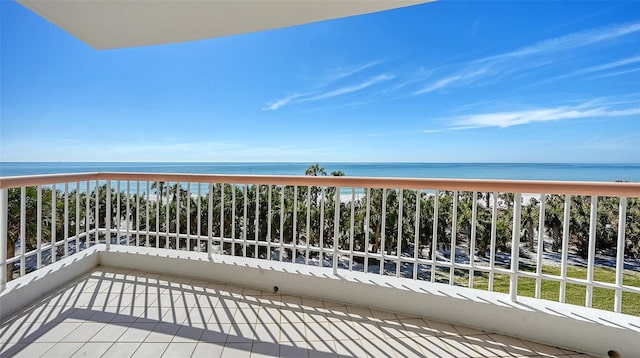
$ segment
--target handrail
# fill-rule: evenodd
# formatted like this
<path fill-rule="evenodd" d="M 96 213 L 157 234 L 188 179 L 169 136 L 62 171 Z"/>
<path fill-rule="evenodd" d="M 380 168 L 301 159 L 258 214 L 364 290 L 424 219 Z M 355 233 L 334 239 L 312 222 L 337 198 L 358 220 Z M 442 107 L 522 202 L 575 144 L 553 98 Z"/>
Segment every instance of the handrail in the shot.
<path fill-rule="evenodd" d="M 78 173 L 52 174 L 34 175 L 20 176 L 0 177 L 0 189 L 15 188 L 20 187 L 42 185 L 46 185 L 69 182 L 80 181 L 86 181 L 95 180 L 99 177 L 97 172 L 92 172 L 90 173 Z"/>
<path fill-rule="evenodd" d="M 133 173 L 102 172 L 94 173 L 59 174 L 7 177 L 0 177 L 0 189 L 77 181 L 98 180 L 128 180 L 220 183 L 245 184 L 343 187 L 401 189 L 440 190 L 535 193 L 585 195 L 610 196 L 640 197 L 640 183 L 618 182 L 556 181 L 518 180 L 453 179 L 425 178 L 362 177 L 310 176 L 256 175 L 196 174 L 161 173 Z"/>

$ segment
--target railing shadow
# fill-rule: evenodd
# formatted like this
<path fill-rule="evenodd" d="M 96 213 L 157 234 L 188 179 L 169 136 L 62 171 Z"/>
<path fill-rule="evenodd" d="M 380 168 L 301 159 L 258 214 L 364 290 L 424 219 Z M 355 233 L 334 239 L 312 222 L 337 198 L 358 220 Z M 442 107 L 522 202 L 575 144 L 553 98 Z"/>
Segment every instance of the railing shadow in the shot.
<path fill-rule="evenodd" d="M 368 308 L 250 289 L 232 285 L 143 272 L 97 267 L 94 271 L 50 294 L 41 301 L 5 320 L 0 327 L 0 356 L 12 356 L 19 353 L 29 344 L 35 342 L 64 322 L 92 322 L 127 328 L 147 329 L 150 334 L 170 335 L 187 342 L 198 341 L 218 344 L 251 342 L 258 343 L 265 352 L 286 352 L 295 356 L 337 355 L 351 357 L 361 356 L 365 353 L 383 356 L 398 352 L 413 356 L 434 355 L 441 349 L 457 355 L 460 344 L 451 345 L 437 337 L 445 337 L 452 342 L 466 342 L 454 326 L 445 323 L 427 322 L 415 317 L 410 318 L 411 324 L 406 324 L 394 313 L 375 311 Z M 477 345 L 491 351 L 504 351 L 503 345 L 489 338 L 486 332 L 477 331 Z M 65 338 L 72 339 L 75 331 L 71 331 Z M 234 345 L 237 350 L 243 345 Z M 432 339 L 429 344 L 424 338 Z"/>

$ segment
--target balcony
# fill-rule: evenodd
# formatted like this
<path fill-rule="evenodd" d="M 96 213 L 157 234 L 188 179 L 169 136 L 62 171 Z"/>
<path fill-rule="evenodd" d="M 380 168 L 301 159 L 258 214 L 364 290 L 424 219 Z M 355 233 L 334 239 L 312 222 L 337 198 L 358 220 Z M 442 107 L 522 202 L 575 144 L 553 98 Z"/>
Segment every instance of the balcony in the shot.
<path fill-rule="evenodd" d="M 581 354 L 633 356 L 640 331 L 640 261 L 636 260 L 639 183 L 601 183 L 334 177 L 244 176 L 130 173 L 91 173 L 0 178 L 0 316 L 0 351 L 3 356 L 135 355 L 316 356 L 572 356 Z"/>

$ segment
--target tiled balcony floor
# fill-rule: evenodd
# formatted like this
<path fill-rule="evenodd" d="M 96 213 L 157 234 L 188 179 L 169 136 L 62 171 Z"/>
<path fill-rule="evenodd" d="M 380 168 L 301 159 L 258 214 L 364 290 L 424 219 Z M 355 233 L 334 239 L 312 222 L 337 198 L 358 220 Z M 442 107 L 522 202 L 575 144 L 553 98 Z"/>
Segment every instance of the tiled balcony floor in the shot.
<path fill-rule="evenodd" d="M 0 356 L 44 357 L 219 357 L 246 357 L 275 356 L 298 357 L 392 357 L 416 356 L 439 357 L 482 357 L 541 356 L 587 357 L 573 352 L 460 326 L 339 303 L 184 278 L 98 266 L 94 271 L 54 292 L 4 321 L 0 327 Z"/>

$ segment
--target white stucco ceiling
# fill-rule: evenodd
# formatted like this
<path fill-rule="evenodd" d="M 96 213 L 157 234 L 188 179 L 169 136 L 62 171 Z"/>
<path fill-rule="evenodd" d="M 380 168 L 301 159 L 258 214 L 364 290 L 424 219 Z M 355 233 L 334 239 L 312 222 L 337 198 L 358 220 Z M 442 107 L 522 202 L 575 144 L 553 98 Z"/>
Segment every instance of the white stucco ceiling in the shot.
<path fill-rule="evenodd" d="M 118 48 L 182 42 L 273 29 L 380 11 L 428 2 L 433 0 L 175 0 L 16 0 L 21 4 L 47 19 L 96 49 Z"/>

